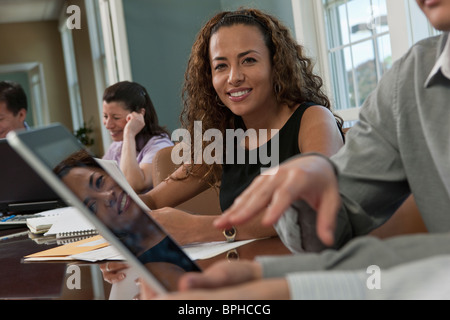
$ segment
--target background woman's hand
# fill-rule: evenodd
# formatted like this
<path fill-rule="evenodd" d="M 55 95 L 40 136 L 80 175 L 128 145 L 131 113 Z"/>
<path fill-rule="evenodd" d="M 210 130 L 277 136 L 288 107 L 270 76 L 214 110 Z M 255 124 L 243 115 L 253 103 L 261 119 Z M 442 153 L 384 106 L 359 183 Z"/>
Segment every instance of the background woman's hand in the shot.
<path fill-rule="evenodd" d="M 127 120 L 127 124 L 125 125 L 124 132 L 125 135 L 129 134 L 133 136 L 134 137 L 144 128 L 145 124 L 144 117 L 144 113 L 145 111 L 140 112 L 142 113 L 133 112 L 127 115 L 126 120 Z"/>
<path fill-rule="evenodd" d="M 100 264 L 100 269 L 103 275 L 104 280 L 112 284 L 116 283 L 125 279 L 125 274 L 123 271 L 129 267 L 126 263 L 118 261 L 112 261 L 106 263 Z"/>
<path fill-rule="evenodd" d="M 149 213 L 159 224 L 163 226 L 166 231 L 173 237 L 175 241 L 181 245 L 183 245 L 197 241 L 193 238 L 198 235 L 198 233 L 194 225 L 196 221 L 201 218 L 191 214 L 174 208 L 168 207 L 153 210 Z M 210 229 L 213 229 L 212 225 Z"/>

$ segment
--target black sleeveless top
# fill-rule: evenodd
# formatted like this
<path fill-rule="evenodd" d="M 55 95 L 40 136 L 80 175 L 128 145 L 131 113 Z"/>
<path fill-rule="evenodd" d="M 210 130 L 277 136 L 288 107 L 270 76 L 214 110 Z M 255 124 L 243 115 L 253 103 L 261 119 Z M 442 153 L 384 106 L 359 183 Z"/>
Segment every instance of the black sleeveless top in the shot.
<path fill-rule="evenodd" d="M 278 137 L 279 151 L 278 163 L 267 163 L 267 160 L 277 160 L 271 158 L 271 144 L 274 139 L 269 140 L 266 144 L 254 149 L 250 150 L 238 146 L 239 142 L 234 139 L 234 146 L 230 147 L 234 149 L 234 161 L 230 164 L 225 155 L 222 167 L 222 174 L 220 190 L 220 204 L 222 211 L 226 210 L 232 205 L 234 201 L 250 184 L 261 172 L 262 168 L 268 168 L 280 164 L 291 157 L 300 153 L 298 145 L 298 138 L 301 119 L 306 109 L 309 107 L 318 104 L 308 102 L 300 105 L 294 112 L 282 128 L 277 132 Z M 237 158 L 239 153 L 239 148 L 241 153 L 245 153 L 245 163 L 239 162 Z M 236 128 L 243 128 L 243 123 Z M 229 150 L 226 146 L 225 153 Z M 255 161 L 250 159 L 258 159 Z M 267 133 L 270 134 L 270 129 Z"/>

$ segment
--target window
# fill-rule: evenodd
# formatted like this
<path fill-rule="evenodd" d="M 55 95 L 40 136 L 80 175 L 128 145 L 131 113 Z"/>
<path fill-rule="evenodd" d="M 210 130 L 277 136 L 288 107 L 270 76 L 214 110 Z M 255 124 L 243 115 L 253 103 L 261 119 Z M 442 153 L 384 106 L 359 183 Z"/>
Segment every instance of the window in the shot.
<path fill-rule="evenodd" d="M 94 66 L 96 69 L 96 78 L 98 78 L 98 85 L 101 89 L 100 94 L 101 98 L 103 91 L 106 87 L 109 82 L 108 80 L 107 65 L 105 49 L 101 23 L 99 3 L 98 1 L 85 0 L 86 14 L 87 18 L 90 41 Z"/>
<path fill-rule="evenodd" d="M 433 28 L 433 27 L 428 21 L 426 17 L 422 12 L 416 3 L 416 0 L 407 0 L 405 6 L 407 13 L 407 21 L 409 28 L 410 32 L 409 36 L 409 40 L 411 44 L 415 43 L 423 39 L 428 37 L 437 35 L 441 33 L 441 32 Z"/>
<path fill-rule="evenodd" d="M 392 65 L 392 57 L 391 42 L 387 17 L 386 0 L 323 0 L 327 48 L 330 69 L 331 89 L 334 99 L 335 110 L 357 108 L 361 106 L 369 94 L 373 91 L 381 77 Z"/>
<path fill-rule="evenodd" d="M 359 108 L 370 91 L 374 89 L 381 77 L 391 66 L 393 62 L 405 54 L 413 44 L 422 39 L 439 34 L 428 22 L 415 0 L 291 0 L 295 26 L 295 34 L 298 41 L 306 47 L 316 62 L 316 72 L 323 78 L 326 91 L 332 101 L 335 112 L 344 118 L 347 126 L 358 118 Z"/>
<path fill-rule="evenodd" d="M 100 6 L 99 1 L 85 0 L 86 13 L 88 26 L 93 65 L 95 77 L 98 106 L 99 118 L 103 119 L 103 102 L 102 104 L 103 93 L 109 82 L 108 73 L 108 69 L 105 46 L 103 35 L 102 24 L 100 16 Z M 103 149 L 107 150 L 111 142 L 111 137 L 106 128 L 102 124 L 101 129 L 101 133 L 103 144 Z M 118 74 L 112 73 L 116 76 Z M 114 67 L 112 70 L 116 70 Z"/>
<path fill-rule="evenodd" d="M 128 45 L 123 10 L 122 0 L 99 0 L 99 6 L 102 34 L 104 42 L 104 48 L 106 56 L 106 61 L 108 73 L 108 84 L 110 85 L 119 81 L 132 80 L 128 49 Z"/>
<path fill-rule="evenodd" d="M 61 19 L 60 24 L 60 31 L 62 42 L 67 81 L 69 94 L 70 104 L 72 119 L 73 129 L 76 130 L 83 126 L 83 117 L 79 87 L 78 78 L 77 74 L 72 35 L 72 31 L 66 27 L 65 19 Z"/>
<path fill-rule="evenodd" d="M 40 125 L 44 124 L 44 120 L 43 117 L 44 113 L 42 111 L 43 108 L 42 103 L 42 89 L 39 75 L 35 73 L 33 74 L 30 73 L 30 94 L 32 99 L 30 99 L 33 106 L 33 114 L 36 120 L 36 121 L 33 122 L 37 124 L 35 125 Z"/>

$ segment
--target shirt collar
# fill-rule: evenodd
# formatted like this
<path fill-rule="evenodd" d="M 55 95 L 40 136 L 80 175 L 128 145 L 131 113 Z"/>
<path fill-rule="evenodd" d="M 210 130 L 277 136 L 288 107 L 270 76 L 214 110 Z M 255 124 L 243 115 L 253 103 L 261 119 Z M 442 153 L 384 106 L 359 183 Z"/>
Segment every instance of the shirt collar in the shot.
<path fill-rule="evenodd" d="M 426 88 L 427 87 L 434 76 L 440 72 L 448 79 L 450 80 L 450 36 L 447 36 L 447 40 L 444 48 L 432 70 L 425 83 Z"/>

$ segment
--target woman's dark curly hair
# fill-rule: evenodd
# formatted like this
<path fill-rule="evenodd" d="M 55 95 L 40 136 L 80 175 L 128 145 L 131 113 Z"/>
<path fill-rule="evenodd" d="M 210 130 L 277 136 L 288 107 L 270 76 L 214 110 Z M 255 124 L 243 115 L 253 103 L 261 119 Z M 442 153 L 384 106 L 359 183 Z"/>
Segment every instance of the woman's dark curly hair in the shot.
<path fill-rule="evenodd" d="M 291 108 L 303 102 L 313 102 L 331 110 L 330 100 L 322 90 L 323 82 L 321 78 L 313 73 L 313 64 L 310 58 L 305 56 L 303 47 L 296 42 L 289 29 L 282 24 L 278 19 L 257 9 L 241 9 L 236 11 L 218 13 L 205 24 L 198 34 L 193 46 L 185 75 L 185 80 L 182 92 L 183 108 L 181 115 L 181 123 L 190 133 L 193 138 L 194 130 L 194 121 L 202 121 L 202 134 L 207 130 L 212 128 L 219 129 L 225 137 L 225 129 L 234 129 L 235 115 L 227 108 L 218 106 L 220 102 L 212 83 L 212 74 L 209 55 L 209 46 L 211 37 L 222 27 L 240 24 L 255 26 L 262 32 L 266 45 L 269 49 L 272 58 L 274 91 L 279 103 L 285 103 Z M 221 168 L 220 164 L 212 164 L 204 178 L 213 185 L 217 184 L 220 180 Z M 342 128 L 342 119 L 335 115 L 339 127 Z M 203 147 L 212 142 L 204 141 Z M 193 149 L 190 155 L 194 156 Z M 195 162 L 193 158 L 191 163 Z"/>

